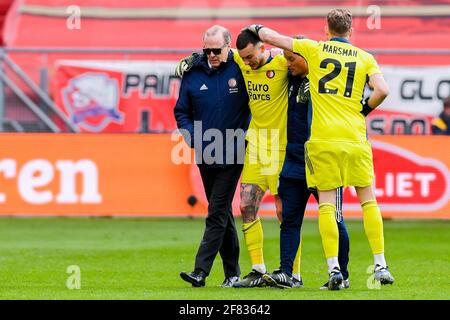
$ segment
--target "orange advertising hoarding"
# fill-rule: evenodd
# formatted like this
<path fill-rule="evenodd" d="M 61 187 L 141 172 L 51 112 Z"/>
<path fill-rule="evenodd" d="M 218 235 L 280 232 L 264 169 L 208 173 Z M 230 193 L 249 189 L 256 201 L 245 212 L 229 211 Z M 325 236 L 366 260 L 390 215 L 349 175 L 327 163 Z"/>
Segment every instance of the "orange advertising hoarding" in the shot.
<path fill-rule="evenodd" d="M 171 160 L 171 151 L 174 144 L 170 139 L 170 135 L 106 134 L 30 134 L 0 134 L 0 211 L 2 215 L 19 214 L 67 215 L 184 215 L 200 214 L 205 210 L 199 206 L 194 207 L 188 206 L 187 199 L 191 193 L 191 187 L 189 183 L 189 166 L 174 165 Z"/>
<path fill-rule="evenodd" d="M 180 155 L 180 147 L 184 145 L 180 138 L 171 139 L 171 135 L 105 134 L 0 134 L 0 215 L 85 215 L 100 216 L 105 215 L 138 216 L 205 216 L 206 206 L 200 179 L 194 165 L 179 163 L 181 158 L 174 159 L 174 155 Z M 384 217 L 450 218 L 450 137 L 426 136 L 377 136 L 372 139 L 376 177 L 376 192 Z M 344 195 L 344 216 L 361 216 L 359 205 L 352 189 L 347 188 Z M 275 216 L 272 196 L 267 195 L 262 203 L 261 214 Z M 307 216 L 317 216 L 315 200 L 311 200 L 307 208 Z M 238 194 L 232 206 L 238 216 Z M 183 155 L 185 163 L 192 158 L 189 152 Z M 198 200 L 189 204 L 188 198 L 193 196 Z"/>

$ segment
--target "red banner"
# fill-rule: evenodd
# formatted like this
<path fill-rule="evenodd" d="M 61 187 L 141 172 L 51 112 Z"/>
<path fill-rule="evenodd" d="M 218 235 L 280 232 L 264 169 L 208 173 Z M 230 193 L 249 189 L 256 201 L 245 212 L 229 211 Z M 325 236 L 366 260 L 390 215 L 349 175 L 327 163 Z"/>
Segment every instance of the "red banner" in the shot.
<path fill-rule="evenodd" d="M 56 103 L 75 125 L 83 132 L 127 132 L 131 133 L 142 132 L 170 132 L 176 128 L 173 111 L 178 95 L 180 80 L 173 75 L 175 62 L 169 61 L 147 62 L 133 61 L 115 62 L 93 61 L 60 62 L 57 66 L 52 85 L 53 95 Z"/>

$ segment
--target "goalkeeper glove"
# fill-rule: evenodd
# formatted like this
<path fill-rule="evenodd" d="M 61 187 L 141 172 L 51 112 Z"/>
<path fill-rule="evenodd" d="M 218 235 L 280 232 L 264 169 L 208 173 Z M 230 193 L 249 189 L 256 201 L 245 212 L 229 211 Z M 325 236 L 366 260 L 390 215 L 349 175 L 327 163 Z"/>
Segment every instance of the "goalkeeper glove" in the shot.
<path fill-rule="evenodd" d="M 360 112 L 365 118 L 369 113 L 373 111 L 375 109 L 371 108 L 368 104 L 368 101 L 370 97 L 368 97 L 364 100 L 363 104 L 362 109 Z"/>
<path fill-rule="evenodd" d="M 180 60 L 176 65 L 175 70 L 175 75 L 178 77 L 182 78 L 183 74 L 188 71 L 194 66 L 197 59 L 201 55 L 197 53 L 193 53 L 193 54 Z"/>
<path fill-rule="evenodd" d="M 307 78 L 305 78 L 299 87 L 298 92 L 296 98 L 296 102 L 299 103 L 304 103 L 308 102 L 310 98 L 309 81 Z"/>
<path fill-rule="evenodd" d="M 264 26 L 260 24 L 254 24 L 250 25 L 241 30 L 241 31 L 245 31 L 246 30 L 251 32 L 257 36 L 259 36 L 259 32 Z"/>

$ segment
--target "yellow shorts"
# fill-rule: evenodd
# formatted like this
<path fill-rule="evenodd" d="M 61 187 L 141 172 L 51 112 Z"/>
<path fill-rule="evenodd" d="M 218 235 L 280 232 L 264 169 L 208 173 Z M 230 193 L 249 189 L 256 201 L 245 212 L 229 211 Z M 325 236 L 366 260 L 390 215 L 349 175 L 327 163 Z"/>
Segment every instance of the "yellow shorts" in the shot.
<path fill-rule="evenodd" d="M 342 186 L 353 186 L 364 187 L 373 184 L 374 175 L 372 151 L 371 145 L 369 141 L 359 142 L 323 141 L 307 141 L 305 144 L 305 155 L 307 183 L 309 188 L 325 191 L 335 189 Z"/>
<path fill-rule="evenodd" d="M 285 156 L 285 150 L 281 151 L 260 150 L 256 151 L 251 149 L 250 145 L 247 147 L 241 182 L 244 184 L 256 184 L 265 192 L 268 188 L 273 196 L 278 194 L 279 175 L 282 169 Z"/>

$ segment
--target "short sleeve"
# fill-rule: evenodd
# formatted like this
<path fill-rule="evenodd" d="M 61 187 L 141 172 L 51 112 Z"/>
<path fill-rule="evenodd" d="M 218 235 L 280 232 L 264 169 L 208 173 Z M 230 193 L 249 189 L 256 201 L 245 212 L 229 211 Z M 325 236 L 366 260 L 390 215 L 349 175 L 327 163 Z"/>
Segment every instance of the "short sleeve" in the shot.
<path fill-rule="evenodd" d="M 369 77 L 375 74 L 382 74 L 382 73 L 374 57 L 370 54 L 368 55 L 367 64 L 367 72 L 366 72 Z"/>
<path fill-rule="evenodd" d="M 313 54 L 318 48 L 318 44 L 316 41 L 308 39 L 294 39 L 293 42 L 293 52 L 298 54 L 305 58 L 306 61 L 310 60 L 313 55 Z"/>

